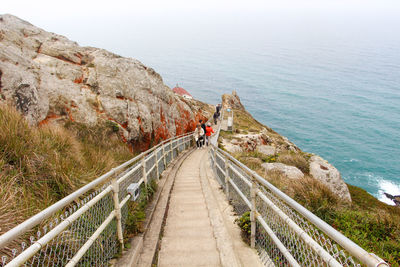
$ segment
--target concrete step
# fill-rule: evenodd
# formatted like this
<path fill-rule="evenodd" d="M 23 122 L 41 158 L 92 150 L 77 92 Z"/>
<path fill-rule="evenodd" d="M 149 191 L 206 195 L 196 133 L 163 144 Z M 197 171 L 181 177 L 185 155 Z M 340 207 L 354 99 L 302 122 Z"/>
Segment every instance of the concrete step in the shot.
<path fill-rule="evenodd" d="M 193 208 L 196 208 L 194 207 L 205 205 L 205 201 L 204 198 L 194 198 L 196 197 L 190 198 L 185 198 L 171 197 L 170 206 L 173 205 L 188 204 L 192 205 Z"/>
<path fill-rule="evenodd" d="M 183 190 L 187 191 L 192 190 L 201 190 L 201 186 L 200 183 L 191 183 L 189 184 L 175 184 L 174 188 L 174 192 L 176 190 Z"/>
<path fill-rule="evenodd" d="M 182 251 L 177 250 L 173 251 L 160 251 L 158 265 L 160 267 L 168 267 L 185 266 L 189 266 L 193 267 L 202 266 L 212 267 L 221 266 L 220 261 L 218 254 L 214 251 L 210 250 L 197 251 L 196 253 L 189 253 L 186 251 Z"/>
<path fill-rule="evenodd" d="M 217 250 L 215 239 L 211 237 L 199 237 L 195 239 L 187 238 L 188 237 L 182 238 L 177 238 L 173 236 L 169 237 L 163 237 L 163 243 L 161 247 L 161 251 L 175 251 L 195 253 L 199 251 L 212 251 L 216 254 Z"/>
<path fill-rule="evenodd" d="M 204 227 L 195 227 L 197 228 L 189 227 L 181 227 L 177 230 L 173 231 L 164 232 L 164 237 L 191 238 L 193 239 L 198 238 L 213 238 L 213 234 L 210 230 L 210 227 L 206 226 L 202 226 Z"/>
<path fill-rule="evenodd" d="M 174 188 L 173 193 L 173 197 L 189 197 L 189 198 L 194 195 L 203 197 L 203 194 L 201 188 L 198 188 L 194 187 L 190 188 L 178 187 L 179 188 Z"/>
<path fill-rule="evenodd" d="M 171 218 L 169 219 L 184 220 L 200 220 L 206 218 L 208 218 L 208 212 L 206 211 L 202 211 L 198 212 L 191 210 L 193 211 L 188 211 L 183 210 L 179 211 L 175 211 L 168 215 Z"/>
<path fill-rule="evenodd" d="M 165 227 L 165 232 L 169 231 L 169 230 L 173 231 L 177 231 L 181 228 L 186 228 L 190 227 L 194 228 L 209 227 L 210 231 L 212 231 L 212 229 L 209 221 L 208 218 L 203 220 L 182 220 L 178 218 L 169 218 L 171 219 L 167 220 Z"/>
<path fill-rule="evenodd" d="M 196 199 L 203 199 L 204 201 L 204 197 L 201 191 L 197 191 L 197 193 L 191 192 L 192 193 L 184 192 L 177 192 L 173 191 L 173 196 L 172 194 L 171 199 L 181 199 L 185 200 Z"/>
<path fill-rule="evenodd" d="M 200 185 L 200 182 L 198 178 L 196 179 L 191 179 L 184 178 L 176 180 L 175 181 L 175 185 L 193 185 L 197 184 Z"/>

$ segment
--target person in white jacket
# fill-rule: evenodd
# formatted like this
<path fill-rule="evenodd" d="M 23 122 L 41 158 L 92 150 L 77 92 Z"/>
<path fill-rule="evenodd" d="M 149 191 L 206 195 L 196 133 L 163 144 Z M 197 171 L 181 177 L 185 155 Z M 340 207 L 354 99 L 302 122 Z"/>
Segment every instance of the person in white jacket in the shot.
<path fill-rule="evenodd" d="M 194 132 L 194 136 L 198 150 L 199 149 L 201 148 L 203 144 L 203 140 L 205 132 L 204 131 L 200 124 L 197 124 L 196 130 Z"/>

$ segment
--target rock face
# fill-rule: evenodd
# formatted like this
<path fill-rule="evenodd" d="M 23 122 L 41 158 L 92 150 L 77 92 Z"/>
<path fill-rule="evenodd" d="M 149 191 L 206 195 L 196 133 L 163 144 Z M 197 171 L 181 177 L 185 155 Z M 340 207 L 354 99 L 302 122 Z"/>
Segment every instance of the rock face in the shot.
<path fill-rule="evenodd" d="M 124 58 L 104 50 L 90 47 L 82 47 L 63 36 L 47 32 L 11 15 L 0 15 L 0 100 L 12 105 L 22 112 L 31 124 L 44 124 L 62 119 L 67 119 L 94 125 L 100 120 L 112 120 L 120 126 L 121 137 L 141 149 L 145 149 L 152 143 L 193 130 L 197 121 L 211 116 L 202 110 L 203 105 L 196 101 L 186 100 L 174 94 L 163 82 L 161 76 L 152 69 L 145 66 L 137 60 L 130 58 Z"/>
<path fill-rule="evenodd" d="M 244 106 L 241 103 L 240 99 L 235 90 L 233 90 L 231 95 L 229 94 L 224 94 L 222 97 L 222 104 L 224 108 L 237 109 L 239 109 L 244 110 Z"/>
<path fill-rule="evenodd" d="M 259 163 L 267 171 L 275 171 L 290 179 L 301 179 L 310 173 L 310 176 L 322 182 L 335 194 L 345 201 L 351 202 L 351 196 L 347 186 L 342 179 L 338 170 L 320 157 L 315 155 L 309 158 L 310 155 L 304 153 L 294 144 L 285 137 L 279 134 L 268 127 L 254 120 L 251 115 L 245 109 L 235 91 L 233 91 L 232 95 L 226 94 L 222 97 L 224 108 L 230 108 L 235 109 L 236 117 L 239 121 L 236 131 L 220 138 L 222 147 L 226 150 L 232 153 L 251 153 L 254 158 L 261 158 L 264 160 L 271 156 L 275 157 L 282 163 Z M 247 156 L 246 162 L 251 162 Z M 298 168 L 290 165 L 300 166 Z"/>
<path fill-rule="evenodd" d="M 296 167 L 287 165 L 280 163 L 263 163 L 261 166 L 267 171 L 277 171 L 284 175 L 286 177 L 290 179 L 300 179 L 304 177 L 304 174 Z"/>
<path fill-rule="evenodd" d="M 258 146 L 257 147 L 257 151 L 266 155 L 275 155 L 276 151 L 276 148 L 274 146 L 266 145 L 260 145 Z"/>
<path fill-rule="evenodd" d="M 267 131 L 264 127 L 259 133 L 239 134 L 234 134 L 233 138 L 230 140 L 222 138 L 222 144 L 227 151 L 231 152 L 235 152 L 246 151 L 246 152 L 255 151 L 268 155 L 273 155 L 287 150 L 295 152 L 299 152 L 301 150 L 299 148 L 289 141 L 286 137 L 275 134 L 273 135 Z"/>
<path fill-rule="evenodd" d="M 317 179 L 326 185 L 330 188 L 330 190 L 339 196 L 343 200 L 351 202 L 351 196 L 347 186 L 341 177 L 340 173 L 335 167 L 330 164 L 325 160 L 318 156 L 312 156 L 310 160 L 310 174 L 313 178 Z"/>

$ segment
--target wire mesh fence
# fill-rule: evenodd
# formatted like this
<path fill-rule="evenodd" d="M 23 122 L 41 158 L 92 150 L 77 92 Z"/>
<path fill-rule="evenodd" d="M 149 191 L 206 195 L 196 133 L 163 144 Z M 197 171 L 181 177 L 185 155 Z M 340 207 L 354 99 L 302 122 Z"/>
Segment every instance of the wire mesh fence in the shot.
<path fill-rule="evenodd" d="M 248 168 L 220 149 L 214 147 L 209 151 L 211 163 L 216 178 L 223 188 L 228 185 L 229 189 L 224 191 L 237 216 L 244 216 L 246 212 L 254 212 L 254 217 L 251 222 L 256 225 L 254 233 L 254 245 L 258 252 L 261 260 L 265 266 L 287 266 L 291 265 L 310 266 L 366 266 L 381 264 L 388 266 L 385 262 L 377 257 L 366 252 L 334 229 L 324 223 L 314 215 L 310 215 L 304 207 L 296 208 L 300 205 L 278 190 Z M 324 231 L 315 224 L 323 225 Z M 229 171 L 226 179 L 225 175 L 225 169 Z M 254 190 L 254 200 L 252 196 L 252 190 Z M 350 247 L 349 251 L 343 247 Z"/>
<path fill-rule="evenodd" d="M 159 179 L 160 175 L 177 155 L 192 145 L 192 134 L 175 138 L 143 153 L 92 182 L 84 193 L 80 194 L 76 192 L 70 195 L 73 200 L 65 203 L 61 208 L 51 206 L 47 209 L 53 209 L 50 215 L 45 211 L 36 215 L 42 218 L 40 223 L 31 223 L 28 219 L 25 223 L 31 224 L 27 232 L 25 227 L 21 227 L 26 233 L 18 233 L 18 226 L 0 237 L 0 244 L 1 252 L 5 254 L 0 259 L 0 266 L 64 266 L 69 264 L 83 266 L 107 266 L 110 259 L 114 257 L 121 247 L 121 241 L 118 235 L 118 224 L 125 231 L 127 218 L 130 212 L 126 204 L 130 196 L 127 190 L 129 186 L 136 183 L 140 185 L 145 182 L 150 183 L 154 180 Z M 23 240 L 19 248 L 14 245 L 17 241 L 13 240 Z M 120 221 L 117 215 L 118 210 L 121 214 Z M 89 244 L 88 248 L 84 247 Z"/>

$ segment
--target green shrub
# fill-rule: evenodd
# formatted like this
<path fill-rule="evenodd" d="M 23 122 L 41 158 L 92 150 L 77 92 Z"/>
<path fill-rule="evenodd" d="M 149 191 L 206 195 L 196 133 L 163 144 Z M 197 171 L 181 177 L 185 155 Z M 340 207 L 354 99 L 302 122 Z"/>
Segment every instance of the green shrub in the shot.
<path fill-rule="evenodd" d="M 119 125 L 116 123 L 112 121 L 108 120 L 109 121 L 106 121 L 107 128 L 108 127 L 114 132 L 118 132 L 119 130 Z"/>
<path fill-rule="evenodd" d="M 241 228 L 242 232 L 242 236 L 244 240 L 248 243 L 250 243 L 251 229 L 251 224 L 250 215 L 250 211 L 243 213 L 243 215 L 235 220 L 239 227 Z"/>
<path fill-rule="evenodd" d="M 144 231 L 143 224 L 146 218 L 146 210 L 147 204 L 151 201 L 154 194 L 157 190 L 158 186 L 154 178 L 146 188 L 142 183 L 139 199 L 136 201 L 130 201 L 128 204 L 128 214 L 126 222 L 125 231 L 124 237 L 127 239 L 135 235 Z"/>

